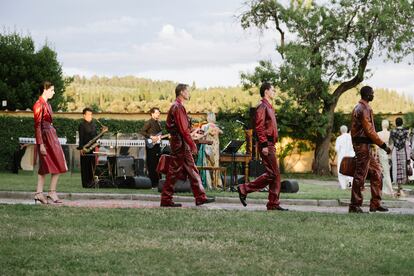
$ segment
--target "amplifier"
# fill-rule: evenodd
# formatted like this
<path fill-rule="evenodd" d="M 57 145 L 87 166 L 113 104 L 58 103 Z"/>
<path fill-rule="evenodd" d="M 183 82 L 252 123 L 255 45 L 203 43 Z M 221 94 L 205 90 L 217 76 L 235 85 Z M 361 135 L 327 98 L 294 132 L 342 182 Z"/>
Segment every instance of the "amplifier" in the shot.
<path fill-rule="evenodd" d="M 134 158 L 131 156 L 108 156 L 108 160 L 110 167 L 111 172 L 113 176 L 118 177 L 131 177 L 135 176 L 135 167 Z"/>

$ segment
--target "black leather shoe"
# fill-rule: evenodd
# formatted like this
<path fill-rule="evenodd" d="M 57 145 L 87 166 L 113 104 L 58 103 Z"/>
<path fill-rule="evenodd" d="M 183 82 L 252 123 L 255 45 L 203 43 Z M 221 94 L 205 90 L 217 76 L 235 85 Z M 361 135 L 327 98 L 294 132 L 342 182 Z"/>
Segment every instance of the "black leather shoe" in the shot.
<path fill-rule="evenodd" d="M 160 206 L 163 207 L 182 207 L 182 204 L 178 203 L 172 203 L 174 202 L 167 204 L 161 203 Z"/>
<path fill-rule="evenodd" d="M 215 198 L 208 198 L 204 201 L 198 202 L 196 202 L 196 206 L 200 206 L 201 205 L 210 203 L 215 202 Z"/>
<path fill-rule="evenodd" d="M 247 205 L 247 204 L 246 200 L 247 196 L 242 194 L 239 186 L 237 186 L 237 189 L 239 196 L 240 201 L 245 208 Z"/>
<path fill-rule="evenodd" d="M 375 211 L 382 212 L 388 212 L 389 210 L 388 208 L 381 206 L 379 206 L 375 208 L 374 207 L 370 207 L 369 211 L 372 212 L 377 212 Z"/>
<path fill-rule="evenodd" d="M 349 213 L 364 213 L 362 209 L 359 207 L 349 207 Z"/>
<path fill-rule="evenodd" d="M 267 209 L 269 211 L 275 210 L 280 211 L 288 211 L 288 209 L 286 208 L 284 208 L 280 206 L 274 206 Z"/>

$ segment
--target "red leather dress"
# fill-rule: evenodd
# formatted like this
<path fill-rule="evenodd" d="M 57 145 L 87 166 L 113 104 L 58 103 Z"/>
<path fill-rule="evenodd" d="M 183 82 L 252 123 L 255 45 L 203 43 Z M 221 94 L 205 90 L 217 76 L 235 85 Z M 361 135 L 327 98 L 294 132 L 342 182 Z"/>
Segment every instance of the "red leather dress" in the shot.
<path fill-rule="evenodd" d="M 171 153 L 173 157 L 170 162 L 168 171 L 161 195 L 161 204 L 167 205 L 173 203 L 174 184 L 178 178 L 184 180 L 189 178 L 192 190 L 196 203 L 200 203 L 206 201 L 206 196 L 197 167 L 196 166 L 192 155 L 192 151 L 196 151 L 196 146 L 192 138 L 191 140 L 189 119 L 185 109 L 180 100 L 177 98 L 170 108 L 167 117 L 166 126 L 167 130 L 171 135 L 170 139 Z"/>
<path fill-rule="evenodd" d="M 246 195 L 246 194 L 261 190 L 267 186 L 269 186 L 269 191 L 267 207 L 269 209 L 279 206 L 280 202 L 279 198 L 281 185 L 280 180 L 280 173 L 277 161 L 275 145 L 278 139 L 277 123 L 276 120 L 275 112 L 272 106 L 264 97 L 256 109 L 255 120 L 255 129 L 260 145 L 260 155 L 265 168 L 265 173 L 252 181 L 239 186 L 242 194 Z M 264 147 L 268 147 L 268 155 L 263 155 L 262 150 Z"/>
<path fill-rule="evenodd" d="M 48 103 L 41 97 L 37 100 L 33 107 L 34 117 L 35 136 L 37 147 L 37 151 L 39 158 L 39 167 L 38 174 L 42 175 L 49 174 L 59 174 L 68 171 L 67 167 L 65 157 L 57 136 L 56 131 L 52 124 L 52 109 L 49 103 Z M 47 154 L 45 155 L 40 154 L 40 144 L 44 144 Z"/>

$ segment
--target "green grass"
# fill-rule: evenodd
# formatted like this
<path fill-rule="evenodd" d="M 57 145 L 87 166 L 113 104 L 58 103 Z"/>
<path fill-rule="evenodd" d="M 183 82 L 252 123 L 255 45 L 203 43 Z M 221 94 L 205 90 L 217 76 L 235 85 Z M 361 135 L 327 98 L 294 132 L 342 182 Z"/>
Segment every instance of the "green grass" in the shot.
<path fill-rule="evenodd" d="M 410 275 L 414 269 L 414 216 L 390 215 L 327 214 L 292 212 L 256 212 L 195 209 L 95 209 L 45 206 L 0 205 L 0 266 L 2 275 L 92 274 L 121 275 L 327 275 Z"/>
<path fill-rule="evenodd" d="M 281 199 L 350 199 L 350 190 L 341 190 L 335 185 L 327 185 L 319 183 L 320 178 L 316 176 L 308 174 L 291 174 L 282 177 L 282 179 L 293 178 L 298 179 L 300 188 L 298 193 L 293 194 L 281 193 Z M 62 175 L 59 180 L 58 187 L 58 192 L 72 192 L 107 193 L 138 194 L 159 194 L 157 190 L 133 189 L 103 188 L 99 189 L 87 189 L 81 187 L 80 173 L 67 173 Z M 34 191 L 37 183 L 37 174 L 30 172 L 22 172 L 17 175 L 9 173 L 0 173 L 0 191 Z M 206 192 L 210 196 L 238 197 L 238 194 L 234 192 L 224 192 L 221 190 L 212 190 Z M 253 198 L 264 199 L 268 197 L 268 192 L 250 194 L 248 198 Z M 369 199 L 370 197 L 369 187 L 365 189 L 364 198 Z M 49 186 L 49 176 L 46 177 L 45 191 L 47 191 Z M 186 195 L 191 196 L 190 192 L 179 195 Z M 383 199 L 391 199 L 387 196 L 384 196 Z M 305 184 L 302 179 L 308 179 Z M 312 184 L 312 179 L 314 179 L 316 184 Z"/>

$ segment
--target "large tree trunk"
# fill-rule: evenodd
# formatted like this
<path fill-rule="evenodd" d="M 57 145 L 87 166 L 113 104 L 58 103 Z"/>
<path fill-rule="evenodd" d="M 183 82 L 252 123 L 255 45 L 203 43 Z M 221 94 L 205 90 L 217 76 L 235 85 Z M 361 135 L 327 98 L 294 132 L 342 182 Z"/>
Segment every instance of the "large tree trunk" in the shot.
<path fill-rule="evenodd" d="M 338 101 L 334 101 L 331 105 L 325 107 L 324 112 L 328 117 L 328 123 L 327 123 L 325 135 L 318 138 L 315 144 L 316 148 L 315 147 L 314 159 L 312 167 L 313 173 L 320 175 L 327 175 L 331 174 L 329 160 L 330 162 L 329 153 L 331 142 L 333 128 L 334 118 L 334 112 Z"/>

